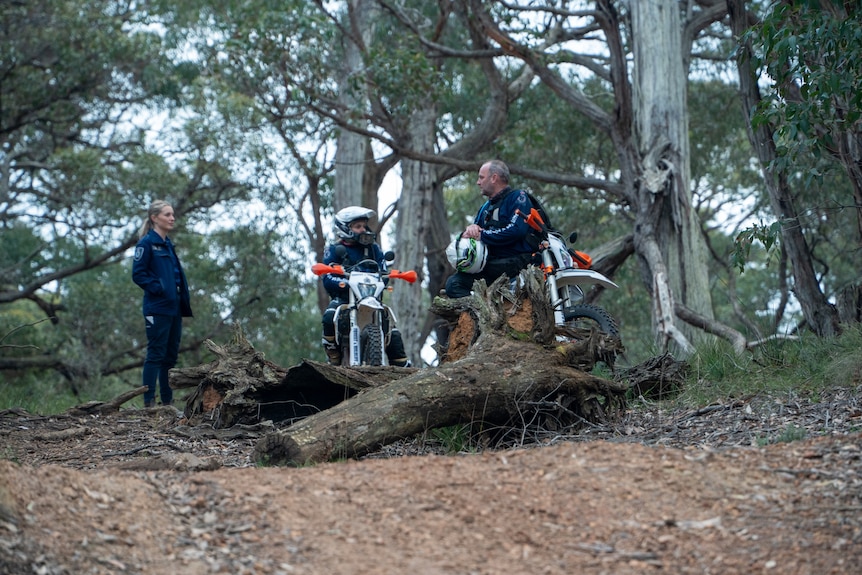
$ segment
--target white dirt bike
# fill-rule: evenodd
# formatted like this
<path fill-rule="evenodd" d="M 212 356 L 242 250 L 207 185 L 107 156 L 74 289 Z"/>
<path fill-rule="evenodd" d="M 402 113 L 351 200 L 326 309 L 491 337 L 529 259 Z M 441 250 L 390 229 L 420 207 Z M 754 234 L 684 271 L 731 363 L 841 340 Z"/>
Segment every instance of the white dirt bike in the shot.
<path fill-rule="evenodd" d="M 611 315 L 604 309 L 598 306 L 585 303 L 586 295 L 584 290 L 595 284 L 606 288 L 618 288 L 619 286 L 599 272 L 590 269 L 591 259 L 587 254 L 569 249 L 562 237 L 555 232 L 549 232 L 547 242 L 540 249 L 545 280 L 548 286 L 555 317 L 555 324 L 559 326 L 576 327 L 592 322 L 599 330 L 617 338 L 620 336 L 617 324 Z"/>
<path fill-rule="evenodd" d="M 547 234 L 547 239 L 541 242 L 538 249 L 541 259 L 541 265 L 555 317 L 555 325 L 568 328 L 586 328 L 595 327 L 600 331 L 616 338 L 620 337 L 618 326 L 612 316 L 601 307 L 585 303 L 586 297 L 584 289 L 594 285 L 598 285 L 607 288 L 618 288 L 619 286 L 602 274 L 591 269 L 592 259 L 588 254 L 569 248 L 563 236 L 557 232 L 547 228 L 537 210 L 533 209 L 529 215 L 520 214 L 531 228 Z M 577 237 L 576 232 L 569 235 L 569 242 L 573 244 Z"/>
<path fill-rule="evenodd" d="M 412 270 L 403 272 L 396 270 L 383 271 L 374 259 L 365 259 L 346 269 L 338 264 L 329 265 L 316 262 L 312 267 L 312 272 L 318 276 L 329 274 L 343 277 L 347 284 L 349 295 L 348 302 L 337 307 L 334 320 L 336 328 L 336 343 L 340 346 L 343 365 L 351 366 L 381 366 L 388 365 L 386 348 L 391 332 L 396 323 L 395 314 L 382 300 L 386 285 L 386 278 L 403 280 L 414 284 L 418 275 Z M 392 251 L 385 255 L 387 262 L 395 258 Z"/>

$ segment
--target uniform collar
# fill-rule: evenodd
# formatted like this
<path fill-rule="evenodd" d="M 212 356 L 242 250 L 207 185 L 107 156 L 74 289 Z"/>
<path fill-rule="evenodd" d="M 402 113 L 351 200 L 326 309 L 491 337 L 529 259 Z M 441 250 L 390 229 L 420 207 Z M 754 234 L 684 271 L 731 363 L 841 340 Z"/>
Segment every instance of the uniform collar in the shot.
<path fill-rule="evenodd" d="M 154 230 L 150 230 L 148 235 L 151 235 L 153 241 L 159 243 L 171 245 L 170 236 L 163 238 Z"/>
<path fill-rule="evenodd" d="M 487 200 L 492 204 L 497 203 L 506 197 L 512 190 L 512 189 L 509 185 L 501 190 L 495 195 Z"/>

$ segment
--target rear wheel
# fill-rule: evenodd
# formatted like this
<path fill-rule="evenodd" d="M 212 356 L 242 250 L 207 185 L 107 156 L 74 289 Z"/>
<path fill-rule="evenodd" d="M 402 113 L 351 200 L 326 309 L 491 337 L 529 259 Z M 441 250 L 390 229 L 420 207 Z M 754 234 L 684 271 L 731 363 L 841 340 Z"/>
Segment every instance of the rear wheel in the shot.
<path fill-rule="evenodd" d="M 382 331 L 379 325 L 366 325 L 361 334 L 362 364 L 372 366 L 383 366 L 383 338 Z"/>

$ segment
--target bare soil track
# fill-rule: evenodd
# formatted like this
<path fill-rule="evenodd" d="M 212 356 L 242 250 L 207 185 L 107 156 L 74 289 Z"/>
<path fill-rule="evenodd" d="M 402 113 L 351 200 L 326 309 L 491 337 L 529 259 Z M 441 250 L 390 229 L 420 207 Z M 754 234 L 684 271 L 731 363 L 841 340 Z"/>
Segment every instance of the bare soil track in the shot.
<path fill-rule="evenodd" d="M 124 409 L 112 415 L 42 417 L 13 409 L 0 414 L 0 573 L 16 574 L 413 574 L 526 574 L 759 573 L 792 574 L 862 573 L 862 389 L 835 389 L 816 397 L 756 397 L 730 400 L 698 410 L 671 412 L 639 405 L 613 428 L 593 427 L 572 436 L 533 437 L 530 447 L 487 449 L 481 453 L 447 455 L 429 438 L 412 438 L 364 459 L 298 468 L 255 467 L 248 457 L 266 426 L 216 431 L 183 426 L 174 408 Z"/>

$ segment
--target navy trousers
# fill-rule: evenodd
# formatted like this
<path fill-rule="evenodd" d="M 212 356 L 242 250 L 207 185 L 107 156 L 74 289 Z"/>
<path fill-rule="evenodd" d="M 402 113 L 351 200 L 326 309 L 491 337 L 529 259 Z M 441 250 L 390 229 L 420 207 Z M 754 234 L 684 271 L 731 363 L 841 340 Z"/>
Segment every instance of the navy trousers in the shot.
<path fill-rule="evenodd" d="M 182 332 L 182 317 L 178 315 L 171 316 L 163 315 L 145 316 L 147 340 L 148 339 L 147 354 L 143 368 L 143 385 L 147 387 L 144 397 L 145 406 L 151 406 L 155 403 L 156 381 L 158 380 L 161 403 L 167 405 L 172 403 L 173 393 L 169 385 L 168 378 L 169 369 L 176 366 Z"/>

